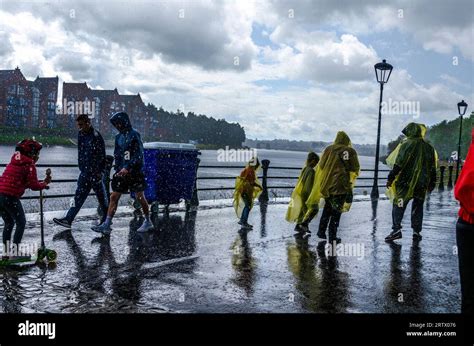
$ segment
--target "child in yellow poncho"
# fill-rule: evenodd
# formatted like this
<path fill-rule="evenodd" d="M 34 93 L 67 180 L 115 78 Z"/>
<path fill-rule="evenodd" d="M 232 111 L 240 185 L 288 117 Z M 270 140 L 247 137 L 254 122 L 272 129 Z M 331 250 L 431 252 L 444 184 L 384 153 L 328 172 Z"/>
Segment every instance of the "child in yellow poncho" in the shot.
<path fill-rule="evenodd" d="M 301 233 L 311 233 L 308 228 L 309 224 L 318 212 L 318 205 L 306 205 L 307 200 L 311 193 L 314 184 L 315 168 L 319 161 L 319 157 L 315 152 L 310 152 L 307 157 L 306 164 L 302 170 L 297 183 L 292 193 L 286 216 L 286 220 L 289 222 L 296 222 L 295 231 Z"/>
<path fill-rule="evenodd" d="M 256 172 L 260 166 L 260 162 L 256 157 L 255 159 L 250 160 L 246 167 L 236 179 L 233 204 L 237 217 L 240 219 L 238 223 L 245 229 L 251 229 L 254 227 L 248 223 L 249 213 L 253 206 L 254 199 L 257 198 L 263 189 L 258 180 Z"/>

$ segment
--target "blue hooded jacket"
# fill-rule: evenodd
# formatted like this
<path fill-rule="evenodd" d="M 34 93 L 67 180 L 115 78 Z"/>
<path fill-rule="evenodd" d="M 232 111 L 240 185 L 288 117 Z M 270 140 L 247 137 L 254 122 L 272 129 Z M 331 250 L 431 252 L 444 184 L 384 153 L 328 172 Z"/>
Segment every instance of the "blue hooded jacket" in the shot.
<path fill-rule="evenodd" d="M 119 134 L 116 135 L 115 140 L 115 146 L 114 155 L 115 163 L 114 167 L 116 172 L 120 171 L 123 167 L 131 173 L 142 171 L 144 164 L 144 160 L 143 145 L 140 134 L 136 130 L 132 128 L 128 114 L 124 112 L 117 112 L 110 119 L 111 124 L 119 130 Z M 120 124 L 120 128 L 116 127 Z"/>
<path fill-rule="evenodd" d="M 78 165 L 81 173 L 87 177 L 94 177 L 100 174 L 103 174 L 105 169 L 105 161 L 106 153 L 104 141 L 100 133 L 92 127 L 90 132 L 84 133 L 79 130 L 78 137 Z"/>

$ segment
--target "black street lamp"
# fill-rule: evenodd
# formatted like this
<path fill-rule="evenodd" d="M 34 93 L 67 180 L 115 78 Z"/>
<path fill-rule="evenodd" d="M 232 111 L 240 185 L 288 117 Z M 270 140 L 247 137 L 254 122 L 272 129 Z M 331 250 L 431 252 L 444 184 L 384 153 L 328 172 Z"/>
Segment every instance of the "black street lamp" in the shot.
<path fill-rule="evenodd" d="M 385 59 L 380 63 L 374 65 L 375 72 L 377 81 L 380 85 L 379 113 L 378 120 L 378 130 L 377 135 L 376 154 L 375 159 L 374 178 L 373 185 L 371 193 L 371 199 L 379 199 L 378 182 L 379 156 L 380 152 L 380 143 L 381 121 L 381 116 L 383 89 L 383 85 L 388 82 L 390 76 L 393 68 L 393 66 L 387 63 Z"/>
<path fill-rule="evenodd" d="M 458 108 L 458 112 L 460 116 L 460 123 L 459 134 L 458 145 L 457 162 L 456 175 L 456 179 L 455 181 L 456 183 L 459 175 L 460 168 L 461 154 L 461 143 L 462 129 L 463 117 L 466 112 L 468 104 L 463 100 L 457 104 Z"/>

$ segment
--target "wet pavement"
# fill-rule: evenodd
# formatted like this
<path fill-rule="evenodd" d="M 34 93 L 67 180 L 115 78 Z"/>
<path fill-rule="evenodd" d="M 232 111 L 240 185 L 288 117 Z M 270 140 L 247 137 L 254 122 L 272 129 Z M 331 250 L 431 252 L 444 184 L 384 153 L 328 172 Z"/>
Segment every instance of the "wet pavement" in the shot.
<path fill-rule="evenodd" d="M 404 222 L 404 238 L 392 244 L 385 243 L 384 238 L 391 230 L 391 207 L 388 200 L 380 200 L 376 209 L 377 218 L 369 200 L 354 203 L 351 211 L 342 216 L 339 235 L 344 242 L 332 252 L 315 234 L 319 217 L 310 225 L 314 235 L 305 238 L 293 236 L 293 226 L 284 220 L 286 204 L 256 205 L 249 218 L 255 229 L 241 232 L 232 207 L 203 208 L 191 213 L 177 212 L 165 217 L 162 213 L 154 221 L 157 230 L 142 235 L 135 232 L 142 220 L 129 215 L 122 215 L 114 220 L 111 237 L 99 237 L 89 229 L 96 221 L 89 217 L 81 218 L 70 231 L 65 231 L 48 221 L 46 229 L 46 244 L 58 252 L 57 266 L 37 266 L 13 270 L 0 269 L 0 311 L 8 313 L 21 312 L 154 312 L 272 312 L 295 313 L 311 312 L 334 313 L 408 313 L 415 312 L 456 313 L 460 311 L 460 289 L 455 246 L 455 229 L 457 204 L 450 192 L 432 194 L 425 206 L 423 240 L 418 243 L 412 241 L 408 208 Z M 39 242 L 39 224 L 30 222 L 24 236 L 24 242 Z"/>

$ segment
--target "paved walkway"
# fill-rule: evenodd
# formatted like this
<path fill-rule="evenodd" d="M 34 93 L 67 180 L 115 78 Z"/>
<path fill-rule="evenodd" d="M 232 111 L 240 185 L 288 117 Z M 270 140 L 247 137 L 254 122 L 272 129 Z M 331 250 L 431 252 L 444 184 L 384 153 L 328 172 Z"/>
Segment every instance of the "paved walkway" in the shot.
<path fill-rule="evenodd" d="M 255 229 L 249 232 L 239 232 L 233 208 L 202 208 L 193 213 L 173 212 L 169 218 L 159 217 L 155 222 L 157 230 L 141 236 L 135 232 L 141 221 L 126 215 L 115 218 L 111 238 L 101 238 L 89 228 L 96 222 L 88 216 L 75 223 L 72 231 L 63 231 L 48 221 L 46 231 L 47 246 L 58 250 L 57 268 L 35 267 L 15 271 L 0 269 L 0 311 L 7 312 L 254 312 L 404 313 L 415 312 L 455 313 L 460 311 L 460 291 L 455 244 L 456 202 L 450 192 L 434 193 L 426 204 L 423 239 L 419 244 L 412 243 L 410 225 L 405 222 L 404 238 L 391 245 L 384 242 L 384 237 L 390 232 L 391 210 L 388 200 L 380 200 L 377 209 L 377 217 L 374 221 L 371 201 L 356 202 L 349 213 L 342 215 L 339 235 L 343 240 L 343 247 L 337 248 L 335 257 L 315 235 L 319 217 L 311 225 L 313 236 L 304 239 L 293 236 L 293 226 L 284 220 L 286 204 L 271 204 L 266 207 L 256 205 L 249 218 Z M 38 222 L 28 223 L 24 242 L 39 242 Z M 405 219 L 409 222 L 409 212 Z"/>

